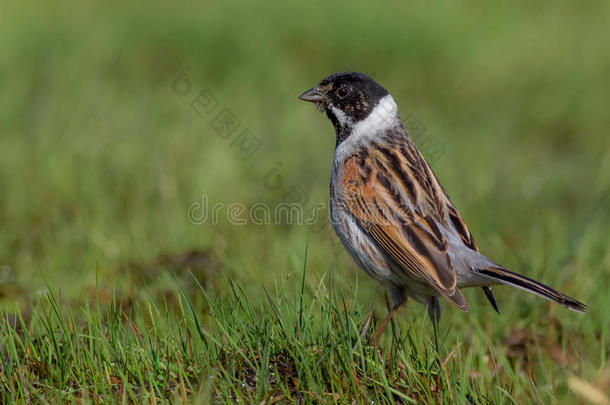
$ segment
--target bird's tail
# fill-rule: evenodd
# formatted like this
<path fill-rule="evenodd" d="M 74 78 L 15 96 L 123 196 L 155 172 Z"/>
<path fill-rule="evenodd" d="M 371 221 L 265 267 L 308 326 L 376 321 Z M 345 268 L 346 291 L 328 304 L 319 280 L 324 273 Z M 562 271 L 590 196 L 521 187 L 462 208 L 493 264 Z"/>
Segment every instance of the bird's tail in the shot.
<path fill-rule="evenodd" d="M 588 311 L 588 307 L 579 301 L 564 294 L 548 286 L 524 276 L 510 271 L 501 267 L 487 267 L 482 269 L 474 269 L 474 271 L 482 275 L 491 278 L 500 283 L 513 286 L 530 292 L 538 295 L 546 299 L 559 304 L 571 310 L 584 313 Z"/>

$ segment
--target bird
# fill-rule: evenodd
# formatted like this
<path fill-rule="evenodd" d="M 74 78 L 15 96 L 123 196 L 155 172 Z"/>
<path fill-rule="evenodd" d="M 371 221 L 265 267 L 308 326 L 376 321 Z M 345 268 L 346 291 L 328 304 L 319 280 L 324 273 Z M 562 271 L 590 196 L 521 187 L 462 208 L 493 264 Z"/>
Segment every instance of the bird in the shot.
<path fill-rule="evenodd" d="M 509 270 L 481 253 L 469 229 L 432 170 L 406 130 L 393 97 L 382 85 L 364 73 L 346 71 L 329 75 L 312 88 L 297 96 L 300 100 L 315 103 L 319 111 L 325 113 L 335 129 L 336 139 L 330 182 L 330 221 L 345 249 L 358 265 L 387 291 L 390 303 L 390 310 L 376 333 L 376 344 L 396 310 L 410 298 L 424 305 L 432 322 L 438 325 L 441 310 L 439 297 L 444 298 L 462 311 L 467 312 L 470 306 L 460 289 L 468 287 L 481 287 L 494 310 L 499 312 L 490 286 L 500 284 L 516 287 L 535 294 L 577 312 L 587 312 L 588 308 L 585 304 L 535 280 Z"/>

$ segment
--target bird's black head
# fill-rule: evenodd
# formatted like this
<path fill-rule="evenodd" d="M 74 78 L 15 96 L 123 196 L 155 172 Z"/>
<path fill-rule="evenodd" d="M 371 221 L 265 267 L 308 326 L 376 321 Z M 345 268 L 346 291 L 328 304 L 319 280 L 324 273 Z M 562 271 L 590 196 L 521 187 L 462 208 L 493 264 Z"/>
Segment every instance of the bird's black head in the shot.
<path fill-rule="evenodd" d="M 305 101 L 315 102 L 320 110 L 325 112 L 335 127 L 338 136 L 342 133 L 348 132 L 354 125 L 368 117 L 380 100 L 389 94 L 380 84 L 366 74 L 355 72 L 339 72 L 331 75 L 320 81 L 318 85 L 303 93 L 299 98 Z"/>

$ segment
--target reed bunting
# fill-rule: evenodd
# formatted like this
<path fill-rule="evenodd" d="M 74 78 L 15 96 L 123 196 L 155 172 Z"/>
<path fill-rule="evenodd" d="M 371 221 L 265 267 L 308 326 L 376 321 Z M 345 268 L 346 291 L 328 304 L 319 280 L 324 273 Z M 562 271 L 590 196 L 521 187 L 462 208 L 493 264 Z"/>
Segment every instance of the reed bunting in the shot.
<path fill-rule="evenodd" d="M 534 293 L 574 311 L 586 312 L 588 308 L 582 303 L 530 278 L 510 271 L 480 253 L 469 230 L 428 164 L 406 131 L 393 98 L 379 83 L 363 73 L 341 72 L 326 77 L 316 86 L 300 95 L 299 99 L 315 103 L 320 111 L 325 113 L 335 127 L 336 141 L 330 186 L 330 208 L 332 224 L 343 245 L 359 266 L 389 292 L 392 308 L 377 332 L 376 343 L 395 311 L 409 297 L 425 305 L 432 321 L 436 323 L 440 316 L 439 296 L 443 297 L 464 312 L 470 308 L 460 288 L 481 286 L 493 309 L 498 310 L 490 286 L 496 284 L 506 284 Z"/>

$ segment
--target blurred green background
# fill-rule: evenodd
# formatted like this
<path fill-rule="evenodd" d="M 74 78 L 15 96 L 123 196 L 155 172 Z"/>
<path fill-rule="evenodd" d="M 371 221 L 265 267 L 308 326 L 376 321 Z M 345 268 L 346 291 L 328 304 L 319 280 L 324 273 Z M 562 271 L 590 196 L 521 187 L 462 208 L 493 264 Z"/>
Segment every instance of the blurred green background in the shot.
<path fill-rule="evenodd" d="M 509 288 L 497 288 L 499 308 L 514 318 L 494 318 L 479 290 L 466 291 L 473 310 L 465 315 L 444 304 L 444 318 L 459 325 L 488 322 L 502 335 L 524 315 L 531 323 L 550 313 L 559 315 L 571 330 L 607 336 L 610 302 L 609 206 L 610 168 L 609 115 L 610 73 L 610 6 L 609 2 L 534 4 L 525 1 L 511 6 L 480 1 L 466 6 L 392 0 L 375 3 L 359 1 L 331 2 L 107 2 L 96 4 L 67 1 L 31 4 L 3 1 L 0 23 L 0 294 L 3 303 L 25 305 L 43 288 L 60 288 L 64 297 L 78 298 L 99 279 L 100 287 L 129 293 L 139 281 L 153 289 L 171 282 L 171 276 L 155 269 L 181 260 L 193 250 L 204 256 L 207 283 L 229 275 L 247 286 L 248 293 L 260 296 L 263 284 L 285 279 L 300 271 L 305 245 L 309 242 L 309 278 L 314 281 L 331 271 L 342 288 L 349 290 L 358 276 L 365 306 L 383 308 L 382 290 L 355 268 L 326 226 L 231 224 L 225 215 L 228 204 L 280 203 L 294 187 L 309 197 L 306 206 L 326 201 L 335 134 L 327 119 L 295 97 L 328 74 L 343 70 L 360 70 L 376 78 L 395 96 L 404 116 L 411 115 L 426 129 L 422 139 L 434 139 L 444 151 L 432 166 L 470 227 L 482 251 L 512 269 L 544 281 L 591 305 L 593 312 L 585 318 Z M 193 224 L 187 214 L 190 205 L 201 201 L 206 194 L 209 204 L 226 204 L 217 224 Z M 225 107 L 239 120 L 239 127 L 227 140 L 213 130 L 212 119 Z M 260 140 L 262 146 L 246 160 L 234 140 L 246 128 Z M 215 111 L 201 118 L 190 104 L 204 90 L 218 102 Z M 178 94 L 171 84 L 186 70 L 190 90 Z M 598 347 L 589 359 L 593 368 L 601 366 Z M 424 309 L 411 304 L 410 313 L 418 314 Z"/>

